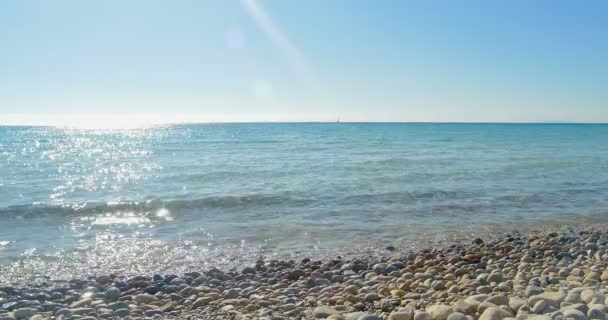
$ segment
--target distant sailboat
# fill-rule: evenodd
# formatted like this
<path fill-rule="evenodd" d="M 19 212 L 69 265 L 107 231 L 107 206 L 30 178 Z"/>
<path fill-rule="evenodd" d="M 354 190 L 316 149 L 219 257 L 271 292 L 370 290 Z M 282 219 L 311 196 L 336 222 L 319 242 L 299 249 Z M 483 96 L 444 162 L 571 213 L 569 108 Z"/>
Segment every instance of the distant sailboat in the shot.
<path fill-rule="evenodd" d="M 340 120 L 340 116 L 338 116 L 338 119 L 337 117 L 336 123 L 340 123 L 341 121 Z"/>

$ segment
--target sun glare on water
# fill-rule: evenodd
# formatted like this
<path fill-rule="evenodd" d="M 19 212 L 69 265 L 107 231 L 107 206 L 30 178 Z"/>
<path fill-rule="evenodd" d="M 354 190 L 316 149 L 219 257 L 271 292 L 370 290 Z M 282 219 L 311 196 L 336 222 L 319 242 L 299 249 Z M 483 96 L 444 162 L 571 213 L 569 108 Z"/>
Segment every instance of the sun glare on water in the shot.
<path fill-rule="evenodd" d="M 81 130 L 128 130 L 183 123 L 196 122 L 192 116 L 184 116 L 169 114 L 85 114 L 81 115 L 12 115 L 6 116 L 0 121 L 0 125 L 39 126 L 48 126 Z"/>

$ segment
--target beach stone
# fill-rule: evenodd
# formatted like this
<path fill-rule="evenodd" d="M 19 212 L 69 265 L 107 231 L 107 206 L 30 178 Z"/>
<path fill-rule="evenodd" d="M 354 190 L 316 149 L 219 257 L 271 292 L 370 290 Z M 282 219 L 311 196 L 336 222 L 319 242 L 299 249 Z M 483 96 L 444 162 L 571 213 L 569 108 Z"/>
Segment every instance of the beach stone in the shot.
<path fill-rule="evenodd" d="M 486 294 L 475 294 L 477 295 L 473 295 L 466 298 L 465 301 L 466 302 L 472 305 L 476 306 L 488 299 L 490 296 Z"/>
<path fill-rule="evenodd" d="M 560 307 L 560 311 L 562 311 L 562 313 L 565 311 L 569 310 L 574 309 L 578 310 L 584 313 L 587 313 L 589 309 L 590 308 L 586 305 L 581 303 L 576 303 L 578 304 L 574 304 L 562 307 L 561 309 Z"/>
<path fill-rule="evenodd" d="M 464 313 L 462 314 L 468 315 L 472 315 L 476 312 L 476 307 L 470 304 L 463 300 L 460 300 L 453 304 L 453 308 L 455 312 Z"/>
<path fill-rule="evenodd" d="M 536 302 L 532 308 L 532 312 L 536 314 L 538 314 L 542 313 L 543 309 L 547 308 L 547 304 L 546 300 L 540 300 Z"/>
<path fill-rule="evenodd" d="M 72 313 L 72 311 L 70 309 L 66 308 L 59 308 L 54 311 L 54 314 L 56 317 L 60 316 L 64 316 L 71 315 Z"/>
<path fill-rule="evenodd" d="M 95 312 L 95 309 L 91 308 L 74 308 L 76 309 L 71 309 L 71 313 L 75 315 L 85 315 L 90 314 Z"/>
<path fill-rule="evenodd" d="M 454 312 L 452 307 L 444 305 L 432 305 L 428 307 L 427 306 L 426 310 L 429 314 L 430 313 L 434 320 L 447 320 L 448 316 L 452 313 Z"/>
<path fill-rule="evenodd" d="M 348 313 L 344 314 L 344 316 L 345 320 L 357 320 L 362 316 L 367 315 L 367 313 L 363 312 L 350 312 L 352 313 Z"/>
<path fill-rule="evenodd" d="M 505 310 L 501 309 L 497 307 L 492 307 L 488 308 L 480 315 L 479 320 L 500 320 L 507 317 L 512 317 L 513 315 L 509 312 Z"/>
<path fill-rule="evenodd" d="M 563 314 L 566 318 L 571 318 L 575 320 L 586 320 L 587 318 L 587 317 L 584 313 L 579 310 L 575 309 L 571 309 L 564 311 Z"/>
<path fill-rule="evenodd" d="M 537 286 L 533 285 L 529 285 L 525 290 L 525 295 L 528 297 L 538 295 L 544 292 L 545 291 L 541 288 Z"/>
<path fill-rule="evenodd" d="M 489 302 L 494 304 L 495 305 L 499 306 L 503 305 L 508 306 L 509 304 L 509 298 L 505 296 L 501 295 L 495 295 L 497 296 L 492 296 L 486 299 L 484 302 Z"/>
<path fill-rule="evenodd" d="M 295 269 L 293 270 L 292 270 L 286 274 L 285 278 L 289 280 L 293 280 L 293 281 L 297 280 L 301 277 L 305 275 L 305 273 L 303 270 L 299 269 Z"/>
<path fill-rule="evenodd" d="M 566 295 L 564 292 L 544 292 L 544 293 L 537 295 L 532 296 L 528 299 L 528 303 L 533 306 L 539 301 L 542 300 L 546 301 L 547 305 L 552 307 L 559 308 L 561 302 L 565 299 Z"/>
<path fill-rule="evenodd" d="M 339 312 L 330 307 L 326 306 L 319 306 L 315 308 L 313 312 L 313 316 L 316 318 L 326 318 L 330 316 L 335 314 L 339 314 Z"/>
<path fill-rule="evenodd" d="M 389 320 L 413 320 L 414 314 L 413 310 L 409 310 L 405 311 L 398 311 L 390 313 L 389 318 Z"/>
<path fill-rule="evenodd" d="M 430 313 L 422 311 L 416 311 L 414 315 L 414 320 L 433 320 L 433 319 Z"/>
<path fill-rule="evenodd" d="M 451 314 L 447 317 L 447 320 L 467 320 L 467 316 L 464 314 L 459 312 L 455 312 Z"/>
<path fill-rule="evenodd" d="M 343 315 L 335 314 L 330 316 L 326 319 L 331 320 L 346 320 L 346 319 Z M 296 311 L 298 310 L 293 310 Z"/>
<path fill-rule="evenodd" d="M 588 304 L 591 303 L 594 298 L 596 299 L 600 299 L 600 301 L 604 301 L 605 299 L 602 295 L 598 293 L 593 290 L 589 289 L 588 289 L 581 292 L 580 297 L 583 302 Z"/>
<path fill-rule="evenodd" d="M 53 292 L 50 297 L 50 300 L 57 301 L 63 301 L 64 299 L 64 294 L 60 292 Z"/>
<path fill-rule="evenodd" d="M 360 316 L 357 320 L 382 320 L 382 318 L 376 315 L 372 314 L 368 314 Z"/>
<path fill-rule="evenodd" d="M 70 308 L 79 308 L 87 306 L 92 302 L 92 299 L 86 298 L 88 299 L 83 299 L 75 302 L 70 305 Z"/>
<path fill-rule="evenodd" d="M 382 299 L 381 298 L 377 293 L 369 293 L 365 295 L 364 298 L 365 301 L 370 301 L 370 302 L 378 300 Z"/>
<path fill-rule="evenodd" d="M 119 288 L 115 287 L 109 287 L 104 293 L 108 300 L 115 301 L 119 299 L 121 294 L 121 292 Z"/>
<path fill-rule="evenodd" d="M 150 294 L 146 293 L 136 295 L 133 299 L 135 301 L 144 304 L 148 304 L 152 302 L 157 300 L 158 299 L 154 296 Z"/>
<path fill-rule="evenodd" d="M 206 306 L 213 301 L 216 300 L 211 297 L 200 297 L 202 298 L 198 298 L 192 305 L 192 309 L 200 308 Z"/>
<path fill-rule="evenodd" d="M 110 276 L 106 275 L 102 275 L 98 277 L 97 276 L 96 282 L 102 285 L 108 284 L 112 282 L 112 278 Z"/>
<path fill-rule="evenodd" d="M 509 299 L 509 307 L 515 312 L 519 311 L 519 309 L 523 306 L 527 304 L 527 303 L 525 300 L 515 296 L 510 298 Z"/>
<path fill-rule="evenodd" d="M 112 310 L 124 309 L 128 309 L 129 307 L 130 306 L 126 303 L 121 301 L 120 302 L 110 303 L 107 307 Z"/>
<path fill-rule="evenodd" d="M 161 315 L 163 312 L 161 310 L 157 309 L 149 309 L 151 310 L 146 310 L 144 313 L 145 316 L 150 317 L 154 316 L 155 315 Z M 222 309 L 223 311 L 223 308 Z"/>
<path fill-rule="evenodd" d="M 224 292 L 224 298 L 227 299 L 235 299 L 239 297 L 239 293 L 238 291 L 234 289 L 231 289 Z"/>
<path fill-rule="evenodd" d="M 575 294 L 573 293 L 569 293 L 564 300 L 564 302 L 573 303 L 581 303 L 582 301 L 580 297 L 580 293 Z"/>
<path fill-rule="evenodd" d="M 606 313 L 602 310 L 594 308 L 592 308 L 588 310 L 587 314 L 587 318 L 590 319 L 602 320 L 606 320 Z"/>
<path fill-rule="evenodd" d="M 113 315 L 120 318 L 125 317 L 129 315 L 129 309 L 123 308 L 122 309 L 118 309 L 113 312 Z"/>
<path fill-rule="evenodd" d="M 493 307 L 498 307 L 498 306 L 492 303 L 488 302 L 483 302 L 477 306 L 477 311 L 481 314 L 487 309 Z"/>
<path fill-rule="evenodd" d="M 37 310 L 32 308 L 20 308 L 13 311 L 13 316 L 17 319 L 21 319 L 28 318 L 28 319 L 37 312 Z"/>

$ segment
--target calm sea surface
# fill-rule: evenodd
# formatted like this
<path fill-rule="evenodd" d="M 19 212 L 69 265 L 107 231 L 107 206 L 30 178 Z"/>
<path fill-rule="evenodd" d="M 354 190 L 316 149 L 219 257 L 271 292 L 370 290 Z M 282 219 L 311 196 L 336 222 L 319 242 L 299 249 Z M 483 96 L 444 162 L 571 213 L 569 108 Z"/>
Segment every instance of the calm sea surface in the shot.
<path fill-rule="evenodd" d="M 225 259 L 228 253 L 240 255 L 300 255 L 351 249 L 370 243 L 403 247 L 423 241 L 448 239 L 452 235 L 472 235 L 484 230 L 511 230 L 534 225 L 606 221 L 608 216 L 608 125 L 542 124 L 240 124 L 182 125 L 122 131 L 81 130 L 47 127 L 0 127 L 0 261 L 10 261 L 22 256 L 60 257 L 77 252 L 96 252 L 97 257 L 124 259 L 178 252 L 171 261 L 192 261 L 196 259 Z"/>

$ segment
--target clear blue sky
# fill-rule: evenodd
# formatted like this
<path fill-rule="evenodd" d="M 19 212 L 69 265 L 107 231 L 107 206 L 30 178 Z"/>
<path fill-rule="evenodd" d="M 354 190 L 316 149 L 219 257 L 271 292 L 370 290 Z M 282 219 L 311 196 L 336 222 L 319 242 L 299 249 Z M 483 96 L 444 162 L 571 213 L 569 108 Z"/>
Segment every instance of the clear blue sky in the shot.
<path fill-rule="evenodd" d="M 194 1 L 69 1 L 21 0 L 0 2 L 0 123 L 30 122 L 70 115 L 93 118 L 102 115 L 157 116 L 206 121 L 318 120 L 395 121 L 559 121 L 608 122 L 608 1 L 512 0 L 506 1 L 398 1 L 296 0 Z"/>

